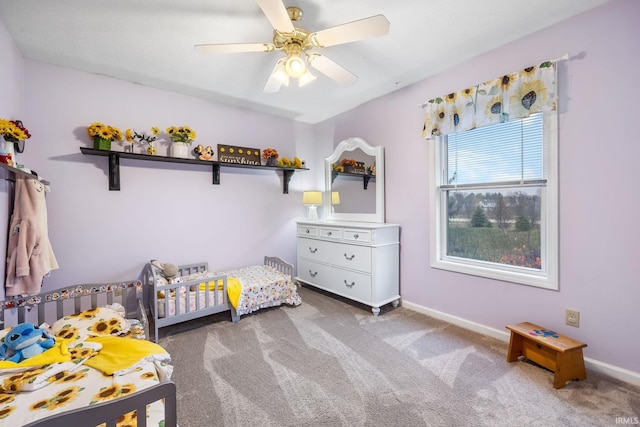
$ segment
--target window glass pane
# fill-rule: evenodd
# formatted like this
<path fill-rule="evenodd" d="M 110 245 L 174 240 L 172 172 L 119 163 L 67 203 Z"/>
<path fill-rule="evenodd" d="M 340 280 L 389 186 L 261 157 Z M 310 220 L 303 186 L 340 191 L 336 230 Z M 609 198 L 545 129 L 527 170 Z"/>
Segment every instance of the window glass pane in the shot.
<path fill-rule="evenodd" d="M 540 228 L 542 187 L 525 187 L 509 189 L 459 190 L 446 191 L 447 206 L 446 255 L 474 260 L 540 270 L 542 265 L 541 254 L 541 237 Z"/>
<path fill-rule="evenodd" d="M 447 174 L 447 185 L 459 185 L 485 183 L 495 183 L 545 179 L 543 156 L 543 116 L 541 112 L 527 118 L 498 124 L 447 136 Z"/>

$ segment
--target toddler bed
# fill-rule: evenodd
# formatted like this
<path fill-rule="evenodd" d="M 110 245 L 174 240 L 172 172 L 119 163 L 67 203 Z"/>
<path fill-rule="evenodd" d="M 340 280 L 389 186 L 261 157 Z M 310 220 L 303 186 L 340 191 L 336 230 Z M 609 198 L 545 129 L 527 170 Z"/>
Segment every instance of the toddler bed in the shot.
<path fill-rule="evenodd" d="M 172 369 L 169 356 L 162 347 L 143 339 L 148 333 L 148 323 L 142 301 L 142 283 L 138 281 L 99 285 L 81 285 L 28 297 L 18 297 L 0 302 L 0 342 L 4 343 L 5 336 L 15 325 L 26 322 L 38 325 L 56 338 L 55 346 L 41 354 L 26 359 L 19 363 L 0 361 L 0 425 L 57 427 L 58 426 L 83 425 L 112 427 L 133 425 L 142 426 L 176 426 L 176 388 L 170 380 Z"/>
<path fill-rule="evenodd" d="M 157 341 L 159 328 L 217 313 L 229 311 L 233 322 L 237 322 L 241 316 L 263 308 L 277 306 L 282 304 L 297 305 L 301 303 L 294 279 L 294 267 L 280 258 L 264 256 L 264 265 L 254 265 L 226 271 L 210 271 L 207 263 L 202 263 L 179 266 L 177 276 L 169 281 L 162 275 L 162 270 L 152 263 L 147 264 L 143 272 L 143 281 L 148 287 L 148 295 L 150 314 L 150 333 L 153 341 Z"/>

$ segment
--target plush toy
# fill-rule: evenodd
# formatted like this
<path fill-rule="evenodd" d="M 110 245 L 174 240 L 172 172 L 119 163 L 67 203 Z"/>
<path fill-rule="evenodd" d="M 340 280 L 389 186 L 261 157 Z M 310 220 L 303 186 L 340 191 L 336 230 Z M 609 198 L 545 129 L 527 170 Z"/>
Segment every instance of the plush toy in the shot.
<path fill-rule="evenodd" d="M 151 260 L 151 264 L 159 268 L 162 275 L 166 279 L 168 283 L 174 283 L 173 280 L 175 280 L 178 272 L 178 266 L 174 264 L 168 263 L 163 263 L 157 260 Z"/>
<path fill-rule="evenodd" d="M 31 323 L 21 323 L 11 329 L 5 337 L 4 341 L 0 347 L 0 359 L 18 363 L 26 359 L 43 353 L 45 350 L 53 347 L 55 343 L 55 338 L 47 333 L 36 325 Z"/>
<path fill-rule="evenodd" d="M 207 146 L 206 149 L 203 145 L 198 145 L 194 150 L 194 152 L 198 157 L 201 160 L 212 160 L 214 152 L 211 146 Z"/>

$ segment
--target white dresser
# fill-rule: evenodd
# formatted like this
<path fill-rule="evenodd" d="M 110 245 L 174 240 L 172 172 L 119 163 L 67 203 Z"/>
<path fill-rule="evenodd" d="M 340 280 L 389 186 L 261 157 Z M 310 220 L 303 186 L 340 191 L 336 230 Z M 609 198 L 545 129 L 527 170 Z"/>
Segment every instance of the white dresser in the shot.
<path fill-rule="evenodd" d="M 400 302 L 399 285 L 399 225 L 395 224 L 356 222 L 320 221 L 311 222 L 301 221 L 297 223 L 297 280 L 343 297 L 371 306 L 374 315 L 378 315 L 382 306 L 391 302 L 395 308 Z"/>

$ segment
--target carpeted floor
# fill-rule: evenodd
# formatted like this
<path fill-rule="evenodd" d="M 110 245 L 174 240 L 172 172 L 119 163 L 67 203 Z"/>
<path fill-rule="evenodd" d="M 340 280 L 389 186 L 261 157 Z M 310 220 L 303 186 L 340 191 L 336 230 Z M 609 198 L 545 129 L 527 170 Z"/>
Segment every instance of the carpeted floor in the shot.
<path fill-rule="evenodd" d="M 637 420 L 640 416 L 640 388 L 589 371 L 587 381 L 571 382 L 563 389 L 552 389 L 553 373 L 521 361 L 510 364 L 506 362 L 507 344 L 400 307 L 384 309 L 380 316 L 374 317 L 369 309 L 307 288 L 300 288 L 303 304 L 298 307 L 271 308 L 243 318 L 234 325 L 226 313 L 162 329 L 159 341 L 172 355 L 175 368 L 173 377 L 178 389 L 178 424 L 182 427 L 237 426 L 606 426 Z"/>

